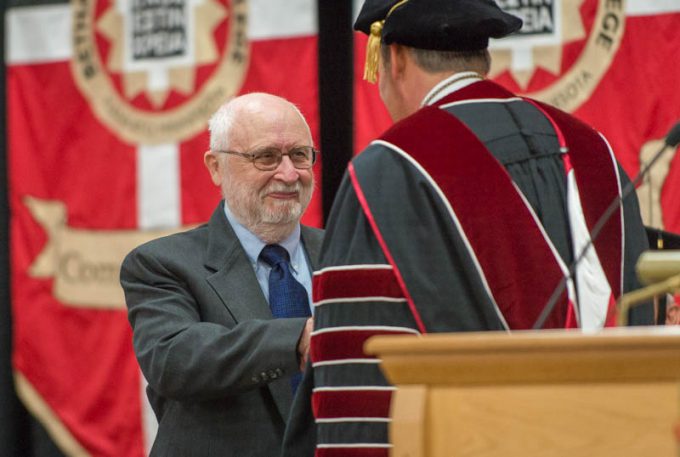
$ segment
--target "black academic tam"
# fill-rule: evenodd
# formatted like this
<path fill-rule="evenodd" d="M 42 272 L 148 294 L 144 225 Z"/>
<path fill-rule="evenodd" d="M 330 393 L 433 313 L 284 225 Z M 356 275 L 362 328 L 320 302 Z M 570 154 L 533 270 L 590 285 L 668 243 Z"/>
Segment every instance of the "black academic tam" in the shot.
<path fill-rule="evenodd" d="M 515 32 L 521 28 L 522 20 L 501 10 L 493 0 L 366 0 L 354 25 L 354 29 L 369 35 L 373 24 L 378 21 L 385 21 L 382 25 L 382 42 L 386 44 L 397 43 L 416 48 L 449 51 L 473 51 L 487 48 L 489 38 L 501 38 Z"/>

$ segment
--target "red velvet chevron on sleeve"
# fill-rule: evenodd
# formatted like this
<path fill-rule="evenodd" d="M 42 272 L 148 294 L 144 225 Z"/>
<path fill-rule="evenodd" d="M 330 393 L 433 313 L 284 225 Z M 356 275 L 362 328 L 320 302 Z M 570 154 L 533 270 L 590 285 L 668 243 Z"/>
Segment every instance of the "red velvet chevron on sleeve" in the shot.
<path fill-rule="evenodd" d="M 400 288 L 394 276 L 390 265 L 355 265 L 351 266 L 331 267 L 314 273 L 313 300 L 317 305 L 336 300 L 381 296 L 393 298 L 399 298 L 403 296 Z"/>
<path fill-rule="evenodd" d="M 312 407 L 316 422 L 318 442 L 315 457 L 387 457 L 389 448 L 387 434 L 391 398 L 395 388 L 386 381 L 379 369 L 379 359 L 364 354 L 363 347 L 368 338 L 379 335 L 419 334 L 391 265 L 374 264 L 330 267 L 314 273 L 315 330 L 311 339 L 310 356 L 314 370 L 315 387 L 312 396 Z"/>

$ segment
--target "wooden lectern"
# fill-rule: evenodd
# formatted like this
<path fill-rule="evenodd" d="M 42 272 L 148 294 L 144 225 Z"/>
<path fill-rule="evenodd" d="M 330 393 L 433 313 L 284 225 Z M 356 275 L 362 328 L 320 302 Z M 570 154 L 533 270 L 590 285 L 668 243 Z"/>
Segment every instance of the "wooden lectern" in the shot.
<path fill-rule="evenodd" d="M 680 327 L 650 327 L 646 328 L 617 328 L 590 335 L 574 331 L 555 331 L 500 333 L 495 332 L 374 337 L 366 343 L 366 353 L 379 356 L 386 377 L 399 388 L 393 397 L 390 436 L 393 447 L 391 457 L 502 457 L 575 457 L 678 456 L 680 433 Z"/>

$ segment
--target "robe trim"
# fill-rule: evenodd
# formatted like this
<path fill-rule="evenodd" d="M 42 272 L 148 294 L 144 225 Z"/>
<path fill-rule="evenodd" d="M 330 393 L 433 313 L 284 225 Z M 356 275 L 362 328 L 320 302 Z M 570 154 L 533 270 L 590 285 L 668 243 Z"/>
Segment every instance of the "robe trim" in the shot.
<path fill-rule="evenodd" d="M 403 298 L 398 298 L 382 296 L 365 296 L 361 297 L 344 298 L 346 297 L 338 298 L 326 299 L 314 302 L 313 306 L 317 307 L 334 304 L 353 303 L 383 302 L 386 303 L 405 303 L 407 299 Z"/>
<path fill-rule="evenodd" d="M 334 266 L 323 268 L 314 272 L 312 276 L 319 276 L 324 274 L 324 273 L 336 271 L 342 271 L 365 270 L 391 270 L 393 266 L 386 264 L 364 264 L 362 265 L 348 265 Z"/>
<path fill-rule="evenodd" d="M 350 330 L 335 332 L 328 332 L 312 334 L 313 342 L 310 349 L 311 360 L 315 363 L 333 360 L 360 359 L 361 358 L 376 358 L 364 353 L 364 343 L 370 338 L 374 336 L 398 335 L 411 334 L 401 329 L 397 328 L 395 329 L 382 329 L 376 330 L 372 329 Z"/>
<path fill-rule="evenodd" d="M 619 170 L 611 147 L 598 131 L 554 107 L 538 101 L 534 101 L 561 126 L 568 146 L 573 152 L 571 160 L 577 170 L 576 177 L 581 194 L 589 197 L 583 203 L 584 214 L 590 231 L 617 193 L 621 196 Z M 624 236 L 622 220 L 622 211 L 619 207 L 620 219 L 610 219 L 604 227 L 600 236 L 594 243 L 613 293 L 617 297 L 623 293 L 623 274 L 624 252 L 621 248 Z M 478 100 L 518 98 L 517 96 L 501 86 L 487 79 L 467 86 L 446 96 L 431 106 L 441 106 L 461 101 L 471 103 Z M 592 188 L 593 181 L 600 183 L 606 178 L 616 179 L 615 185 L 603 192 L 601 185 L 595 192 Z M 591 143 L 592 135 L 598 135 L 603 141 L 599 143 Z M 595 154 L 594 150 L 609 153 L 609 160 L 605 160 L 601 154 Z"/>
<path fill-rule="evenodd" d="M 575 269 L 573 277 L 568 270 L 565 275 L 569 294 L 569 307 L 566 324 L 567 328 L 579 327 L 588 328 L 597 328 L 608 325 L 613 309 L 612 303 L 615 302 L 612 290 L 588 228 L 575 176 L 576 172 L 573 166 L 563 131 L 550 114 L 537 102 L 528 98 L 523 98 L 525 102 L 529 103 L 539 110 L 550 123 L 557 136 L 567 178 L 567 196 L 569 211 L 569 220 L 573 246 L 579 246 L 576 250 L 578 256 L 584 246 L 588 246 L 582 259 L 576 258 Z M 586 286 L 587 280 L 584 276 L 584 267 L 589 273 L 589 279 L 603 285 L 591 288 Z M 577 295 L 573 285 L 575 280 L 582 286 Z M 618 185 L 619 181 L 618 173 L 616 179 Z M 585 233 L 580 229 L 585 227 Z"/>
<path fill-rule="evenodd" d="M 320 392 L 316 391 L 312 393 L 312 407 L 315 419 L 322 418 L 335 418 L 353 416 L 377 418 L 376 417 L 389 418 L 390 401 L 394 391 L 382 390 L 355 390 L 353 391 L 330 391 Z"/>
<path fill-rule="evenodd" d="M 498 306 L 492 293 L 483 270 L 475 253 L 456 214 L 441 188 L 428 172 L 410 155 L 402 149 L 395 145 L 384 140 L 376 140 L 371 143 L 381 145 L 391 150 L 404 158 L 415 167 L 418 171 L 428 182 L 435 191 L 442 203 L 447 209 L 451 218 L 459 232 L 462 240 L 479 275 L 486 292 L 490 300 L 493 304 L 495 311 L 505 329 L 509 330 L 510 328 L 503 314 Z"/>
<path fill-rule="evenodd" d="M 590 233 L 601 217 L 614 199 L 621 196 L 620 176 L 616 160 L 609 144 L 600 133 L 551 106 L 540 102 L 536 102 L 557 122 L 562 125 L 567 145 L 571 150 L 570 154 L 580 195 L 582 199 L 582 206 L 587 226 Z M 593 243 L 615 298 L 623 293 L 623 264 L 625 259 L 622 248 L 625 237 L 622 210 L 620 206 L 616 210 L 618 217 L 612 215 L 603 227 L 598 237 Z M 604 191 L 595 192 L 593 188 L 594 181 L 607 186 Z M 596 135 L 599 142 L 590 142 L 590 135 Z M 569 127 L 566 131 L 565 126 Z"/>
<path fill-rule="evenodd" d="M 485 98 L 462 100 L 453 102 L 445 103 L 440 105 L 435 102 L 432 106 L 438 106 L 443 109 L 451 107 L 459 106 L 463 105 L 481 103 L 508 103 L 512 102 L 523 101 L 524 99 L 520 97 L 512 97 L 510 98 Z"/>
<path fill-rule="evenodd" d="M 373 326 L 368 325 L 364 326 L 347 326 L 329 327 L 316 330 L 312 332 L 311 336 L 327 333 L 354 331 L 381 332 L 402 332 L 412 334 L 420 334 L 417 330 L 408 327 L 394 326 Z"/>
<path fill-rule="evenodd" d="M 599 219 L 609 205 L 609 201 L 603 201 L 603 197 L 621 195 L 619 170 L 612 150 L 605 138 L 598 132 L 549 105 L 523 97 L 519 98 L 499 85 L 486 81 L 477 84 L 468 86 L 445 97 L 435 105 L 440 106 L 454 106 L 460 103 L 488 102 L 490 98 L 487 94 L 492 93 L 497 102 L 518 100 L 529 103 L 539 110 L 550 123 L 557 137 L 561 153 L 567 153 L 563 156 L 566 172 L 576 176 L 577 187 L 570 184 L 570 193 L 577 189 L 579 200 L 585 201 L 575 216 L 585 222 L 590 233 Z M 619 209 L 619 220 L 606 225 L 605 236 L 595 240 L 593 244 L 593 250 L 587 255 L 589 263 L 594 265 L 589 270 L 604 270 L 605 280 L 611 289 L 611 293 L 617 296 L 623 292 L 623 269 L 625 241 L 623 219 L 623 212 Z M 576 294 L 571 276 L 567 275 L 567 286 L 570 297 L 569 308 L 575 306 Z M 602 295 L 598 301 L 605 311 L 611 315 L 613 298 L 607 300 Z M 597 195 L 592 195 L 592 183 L 605 180 L 606 190 L 603 194 L 598 188 Z M 573 316 L 570 308 L 567 317 L 567 325 L 571 326 L 581 317 L 579 312 Z M 579 267 L 575 275 L 583 280 L 583 268 Z M 600 312 L 590 310 L 585 310 L 591 316 Z M 596 134 L 600 141 L 588 141 Z M 605 319 L 604 325 L 611 325 L 610 319 Z M 575 158 L 568 156 L 572 147 Z M 579 165 L 574 173 L 574 165 L 577 161 Z M 621 246 L 613 248 L 619 241 Z M 580 196 L 589 196 L 585 200 Z M 577 249 L 575 255 L 581 254 Z M 613 187 L 611 180 L 616 183 Z M 603 157 L 606 152 L 608 158 Z M 572 227 L 574 223 L 570 218 Z"/>
<path fill-rule="evenodd" d="M 408 303 L 409 307 L 417 326 L 421 333 L 427 333 L 421 317 L 407 288 L 402 275 L 380 231 L 357 178 L 355 170 L 352 161 L 348 166 L 348 172 L 358 200 L 378 242 L 386 258 L 392 267 L 397 281 Z"/>
<path fill-rule="evenodd" d="M 552 241 L 549 237 L 545 231 L 545 229 L 540 221 L 533 208 L 524 195 L 519 189 L 515 183 L 513 182 L 516 192 L 523 202 L 529 213 L 532 217 L 538 229 L 541 233 L 546 243 L 553 255 L 557 264 L 564 275 L 568 274 L 568 267 L 562 259 L 554 245 Z"/>
<path fill-rule="evenodd" d="M 318 387 L 313 389 L 313 392 L 325 392 L 356 391 L 396 391 L 398 387 L 392 386 L 341 386 L 339 387 Z"/>
<path fill-rule="evenodd" d="M 350 301 L 361 300 L 366 301 L 368 297 L 373 297 L 379 292 L 384 298 L 404 299 L 403 293 L 391 266 L 380 265 L 381 268 L 357 268 L 325 269 L 318 272 L 313 276 L 313 301 L 317 307 L 319 303 L 333 303 L 329 300 L 341 300 L 346 299 Z M 352 284 L 352 287 L 347 287 L 347 284 Z"/>
<path fill-rule="evenodd" d="M 533 208 L 514 181 L 513 186 L 530 214 L 543 237 L 563 275 L 566 279 L 567 301 L 567 308 L 565 320 L 565 328 L 578 328 L 580 325 L 580 318 L 576 301 L 577 295 L 573 280 L 569 275 L 569 268 L 563 260 L 554 245 L 554 244 L 545 231 L 545 229 L 540 221 Z"/>
<path fill-rule="evenodd" d="M 624 288 L 623 276 L 624 268 L 624 257 L 623 253 L 625 253 L 625 224 L 624 213 L 620 206 L 619 211 L 619 215 L 621 232 L 621 251 L 620 267 L 621 271 L 620 280 L 620 294 L 623 294 Z M 609 142 L 602 133 L 598 132 L 599 135 L 605 144 L 606 144 L 616 177 L 619 198 L 623 197 L 622 196 L 621 177 L 614 153 Z"/>
<path fill-rule="evenodd" d="M 489 302 L 497 316 L 503 316 L 500 322 L 506 329 L 529 329 L 540 314 L 552 291 L 548 284 L 558 284 L 564 273 L 555 259 L 555 254 L 546 243 L 547 240 L 510 177 L 475 134 L 456 117 L 436 106 L 431 106 L 420 111 L 394 126 L 384 134 L 382 144 L 394 151 L 397 142 L 402 155 L 410 161 L 436 184 L 440 198 L 451 214 L 459 235 L 464 242 L 479 278 L 485 288 Z M 484 204 L 476 201 L 475 205 L 485 205 L 493 209 L 497 224 L 489 233 L 478 230 L 486 225 L 476 206 L 471 207 L 463 205 L 470 191 L 453 184 L 467 175 L 487 183 L 483 189 Z M 503 225 L 522 232 L 525 239 L 531 239 L 534 246 L 538 246 L 529 257 L 516 256 L 518 247 L 503 241 L 502 235 L 499 231 Z M 563 294 L 560 304 L 550 316 L 548 327 L 564 327 L 568 306 L 567 294 Z M 543 283 L 536 277 L 520 277 L 518 281 L 508 282 L 505 268 L 512 268 L 527 272 L 536 271 L 536 262 L 547 265 L 545 269 L 539 270 L 543 276 Z M 435 150 L 428 149 L 409 132 L 431 129 L 435 134 L 428 144 Z M 497 197 L 500 193 L 513 196 L 510 202 L 501 206 Z M 451 135 L 460 140 L 453 146 Z M 494 185 L 487 185 L 490 179 L 494 180 Z M 403 149 L 412 149 L 408 155 Z M 450 177 L 454 180 L 439 181 Z M 446 170 L 451 170 L 453 175 L 447 174 Z M 508 267 L 502 266 L 507 259 Z"/>
<path fill-rule="evenodd" d="M 529 103 L 536 107 L 539 111 L 543 113 L 546 118 L 551 124 L 557 136 L 559 145 L 562 150 L 565 150 L 566 144 L 562 131 L 551 116 L 546 113 L 545 110 L 532 100 L 520 97 L 512 97 L 508 98 L 486 98 L 463 100 L 440 105 L 440 108 L 443 108 L 466 104 L 487 103 L 501 103 L 520 102 L 524 101 Z M 514 182 L 513 185 L 517 194 L 521 199 L 529 212 L 551 251 L 559 267 L 566 276 L 568 273 L 568 267 L 561 258 L 554 245 L 548 236 L 543 226 L 529 202 Z"/>

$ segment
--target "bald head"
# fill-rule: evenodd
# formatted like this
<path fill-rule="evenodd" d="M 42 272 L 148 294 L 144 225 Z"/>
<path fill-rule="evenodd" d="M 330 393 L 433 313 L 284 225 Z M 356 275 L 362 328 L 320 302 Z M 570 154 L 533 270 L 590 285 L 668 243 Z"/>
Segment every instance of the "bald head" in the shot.
<path fill-rule="evenodd" d="M 257 136 L 258 131 L 268 127 L 266 125 L 287 123 L 296 128 L 304 129 L 311 145 L 312 141 L 310 129 L 298 108 L 293 104 L 281 97 L 265 93 L 251 93 L 237 97 L 222 105 L 209 120 L 210 142 L 210 149 L 214 151 L 234 149 L 234 141 L 242 142 L 241 136 Z"/>
<path fill-rule="evenodd" d="M 205 153 L 204 160 L 214 184 L 221 188 L 226 204 L 239 222 L 267 243 L 278 242 L 290 234 L 298 223 L 312 196 L 314 182 L 312 169 L 307 167 L 298 168 L 291 157 L 291 151 L 308 150 L 313 146 L 310 130 L 300 111 L 291 103 L 280 97 L 262 93 L 252 93 L 234 99 L 222 106 L 210 119 L 210 150 Z M 273 168 L 256 167 L 253 156 L 279 156 L 280 162 Z"/>

